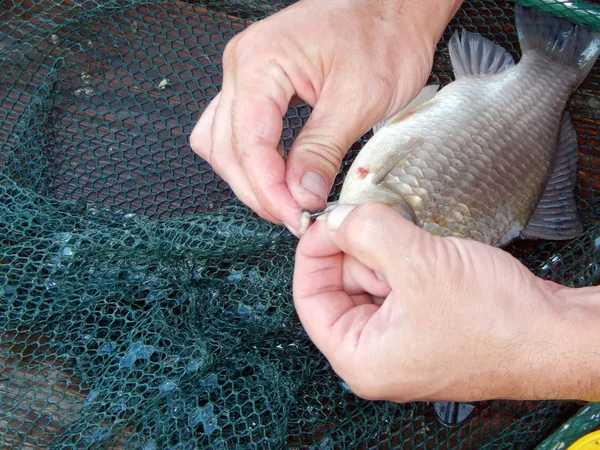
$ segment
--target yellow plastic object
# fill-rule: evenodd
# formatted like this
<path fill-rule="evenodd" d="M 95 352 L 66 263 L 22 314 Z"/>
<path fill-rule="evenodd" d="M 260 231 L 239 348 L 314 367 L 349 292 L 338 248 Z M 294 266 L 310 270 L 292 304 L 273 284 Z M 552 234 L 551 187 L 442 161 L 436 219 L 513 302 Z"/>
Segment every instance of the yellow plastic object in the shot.
<path fill-rule="evenodd" d="M 567 450 L 600 450 L 600 431 L 596 431 L 591 433 L 584 436 L 572 444 Z"/>

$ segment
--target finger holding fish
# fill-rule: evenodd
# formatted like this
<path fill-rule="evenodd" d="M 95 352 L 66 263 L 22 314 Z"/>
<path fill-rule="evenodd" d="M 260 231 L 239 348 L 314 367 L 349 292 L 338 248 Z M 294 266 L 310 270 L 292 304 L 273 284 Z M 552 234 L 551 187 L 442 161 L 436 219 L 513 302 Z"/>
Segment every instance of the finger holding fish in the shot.
<path fill-rule="evenodd" d="M 420 94 L 400 112 L 375 127 L 373 136 L 356 157 L 345 178 L 338 204 L 359 204 L 374 200 L 391 206 L 412 222 L 437 235 L 468 238 L 496 246 L 504 246 L 521 237 L 531 239 L 570 239 L 580 235 L 582 228 L 575 201 L 577 146 L 575 130 L 565 109 L 572 93 L 586 76 L 600 54 L 600 34 L 541 13 L 517 7 L 516 17 L 523 55 L 516 65 L 506 50 L 476 34 L 465 32 L 455 33 L 448 46 L 457 79 L 439 91 L 436 86 L 426 86 Z M 303 230 L 317 214 L 303 214 Z M 538 37 L 541 27 L 546 27 L 542 40 Z"/>
<path fill-rule="evenodd" d="M 336 372 L 359 397 L 376 400 L 407 401 L 469 401 L 496 398 L 530 399 L 586 396 L 585 392 L 564 381 L 570 366 L 558 362 L 565 345 L 564 331 L 572 329 L 574 316 L 562 316 L 562 322 L 557 321 L 557 308 L 567 307 L 565 302 L 554 298 L 555 286 L 536 277 L 516 259 L 502 250 L 470 240 L 438 237 L 417 227 L 390 208 L 378 203 L 368 203 L 357 206 L 343 205 L 335 208 L 308 230 L 299 243 L 294 274 L 294 302 L 301 321 L 312 340 L 327 358 Z M 384 273 L 390 291 L 376 292 L 375 279 L 372 269 Z M 347 265 L 357 263 L 362 267 L 353 273 Z M 534 365 L 531 361 L 532 353 L 536 357 Z"/>
<path fill-rule="evenodd" d="M 210 160 L 216 172 L 229 183 L 237 196 L 259 215 L 274 223 L 287 225 L 293 233 L 297 234 L 301 208 L 315 209 L 323 207 L 336 174 L 349 147 L 377 121 L 390 116 L 416 93 L 430 72 L 436 43 L 449 20 L 460 4 L 461 0 L 408 2 L 398 9 L 396 0 L 373 1 L 369 0 L 333 0 L 324 8 L 320 0 L 303 0 L 249 27 L 234 37 L 225 48 L 223 63 L 224 77 L 219 106 L 207 109 L 192 135 L 192 148 L 201 156 Z M 282 118 L 297 98 L 313 108 L 311 114 L 285 158 L 281 151 Z M 368 90 L 362 88 L 369 79 L 374 81 Z"/>

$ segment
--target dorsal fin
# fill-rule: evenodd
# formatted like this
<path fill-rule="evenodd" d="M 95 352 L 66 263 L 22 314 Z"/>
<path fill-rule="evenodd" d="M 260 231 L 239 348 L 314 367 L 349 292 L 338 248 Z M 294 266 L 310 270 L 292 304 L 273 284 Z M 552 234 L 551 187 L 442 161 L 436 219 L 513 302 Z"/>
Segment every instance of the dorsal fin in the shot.
<path fill-rule="evenodd" d="M 449 51 L 456 79 L 462 76 L 490 74 L 502 72 L 515 64 L 514 60 L 510 54 L 502 47 L 476 33 L 471 33 L 463 29 L 461 36 L 456 30 L 449 42 Z"/>
<path fill-rule="evenodd" d="M 557 151 L 551 175 L 537 208 L 527 226 L 520 236 L 525 239 L 536 239 L 563 240 L 572 239 L 580 235 L 584 229 L 579 217 L 575 194 L 575 187 L 577 179 L 578 148 L 576 131 L 568 112 L 565 111 L 561 125 Z"/>
<path fill-rule="evenodd" d="M 376 133 L 378 130 L 387 125 L 398 122 L 410 114 L 415 112 L 427 102 L 434 98 L 439 88 L 439 85 L 429 85 L 424 87 L 418 95 L 404 108 L 389 119 L 380 122 L 373 127 L 373 133 Z"/>

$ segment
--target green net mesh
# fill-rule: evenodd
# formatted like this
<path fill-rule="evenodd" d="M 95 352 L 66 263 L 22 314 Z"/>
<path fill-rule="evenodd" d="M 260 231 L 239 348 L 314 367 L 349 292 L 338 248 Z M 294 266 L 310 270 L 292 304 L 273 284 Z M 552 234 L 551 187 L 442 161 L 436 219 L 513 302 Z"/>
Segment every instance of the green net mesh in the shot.
<path fill-rule="evenodd" d="M 286 231 L 262 221 L 236 200 L 226 184 L 189 148 L 188 137 L 201 112 L 218 91 L 221 81 L 221 56 L 226 42 L 245 27 L 285 6 L 285 2 L 258 0 L 223 0 L 176 2 L 150 2 L 118 0 L 3 0 L 0 9 L 0 448 L 107 448 L 111 449 L 276 448 L 532 448 L 579 408 L 575 402 L 479 402 L 468 420 L 453 428 L 438 423 L 431 403 L 398 404 L 358 400 L 335 374 L 304 333 L 293 310 L 290 291 L 296 240 Z M 572 286 L 593 285 L 600 277 L 600 150 L 597 143 L 600 130 L 600 68 L 596 67 L 569 106 L 579 134 L 580 156 L 578 196 L 586 233 L 574 242 L 524 242 L 509 249 L 539 275 Z M 446 83 L 452 79 L 446 43 L 451 30 L 461 25 L 498 42 L 519 57 L 511 3 L 503 0 L 466 1 L 441 41 L 430 81 Z M 600 30 L 600 8 L 589 3 L 530 0 L 521 3 L 544 9 Z M 281 142 L 287 149 L 311 111 L 302 104 L 289 109 Z M 343 164 L 346 169 L 368 135 L 355 145 Z M 344 179 L 339 175 L 332 200 Z"/>

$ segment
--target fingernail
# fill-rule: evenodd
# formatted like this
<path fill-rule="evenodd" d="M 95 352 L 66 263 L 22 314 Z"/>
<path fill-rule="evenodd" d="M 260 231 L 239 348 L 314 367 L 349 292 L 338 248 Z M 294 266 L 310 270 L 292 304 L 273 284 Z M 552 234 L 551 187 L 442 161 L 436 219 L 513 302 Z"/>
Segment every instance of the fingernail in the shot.
<path fill-rule="evenodd" d="M 284 225 L 295 237 L 299 238 L 299 234 L 293 228 L 287 224 L 284 223 Z"/>
<path fill-rule="evenodd" d="M 302 177 L 300 185 L 314 194 L 319 198 L 323 200 L 327 200 L 328 195 L 329 191 L 329 187 L 327 183 L 323 177 L 318 172 L 310 171 L 305 173 Z"/>
<path fill-rule="evenodd" d="M 342 223 L 350 212 L 357 206 L 349 204 L 344 204 L 334 207 L 327 215 L 327 225 L 329 230 L 333 231 L 338 230 Z"/>
<path fill-rule="evenodd" d="M 377 271 L 374 271 L 376 278 L 381 281 L 385 281 L 385 278 L 383 274 Z"/>

